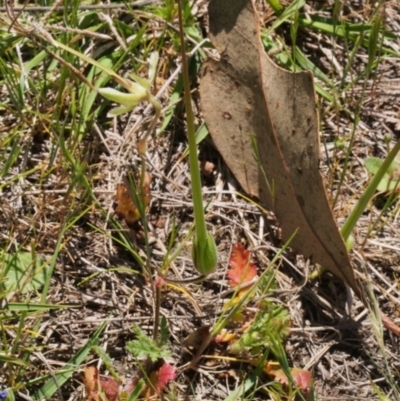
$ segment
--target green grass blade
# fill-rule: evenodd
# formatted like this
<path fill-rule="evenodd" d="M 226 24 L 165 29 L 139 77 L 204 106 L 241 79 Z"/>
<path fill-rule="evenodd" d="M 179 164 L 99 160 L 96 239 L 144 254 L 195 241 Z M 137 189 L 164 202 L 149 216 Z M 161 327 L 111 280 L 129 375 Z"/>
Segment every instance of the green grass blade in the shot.
<path fill-rule="evenodd" d="M 82 306 L 80 305 L 64 305 L 60 304 L 55 305 L 47 304 L 31 304 L 21 303 L 11 302 L 13 303 L 8 303 L 2 308 L 5 310 L 19 312 L 32 312 L 52 310 L 68 309 L 75 308 L 79 308 Z"/>
<path fill-rule="evenodd" d="M 10 363 L 15 365 L 24 366 L 26 367 L 29 366 L 26 362 L 18 358 L 7 355 L 4 354 L 0 352 L 0 361 L 6 363 Z"/>
<path fill-rule="evenodd" d="M 400 141 L 398 141 L 386 158 L 366 189 L 362 195 L 341 229 L 341 234 L 346 242 L 351 233 L 368 204 L 368 203 L 373 196 L 378 186 L 385 175 L 387 171 L 391 166 L 394 160 L 400 149 Z"/>
<path fill-rule="evenodd" d="M 33 396 L 33 400 L 49 399 L 51 397 L 57 392 L 58 388 L 62 386 L 65 382 L 71 378 L 73 374 L 82 363 L 89 354 L 93 346 L 97 345 L 100 336 L 106 326 L 106 322 L 104 322 L 96 331 L 93 335 L 87 342 L 67 364 L 63 368 L 61 372 L 55 373 L 55 377 L 57 381 L 57 384 L 55 383 L 53 378 L 49 379 Z"/>
<path fill-rule="evenodd" d="M 306 3 L 306 1 L 304 0 L 295 0 L 285 9 L 279 17 L 269 29 L 268 28 L 267 35 L 268 35 L 278 28 L 281 25 L 285 22 L 292 18 L 294 14 L 298 12 Z"/>

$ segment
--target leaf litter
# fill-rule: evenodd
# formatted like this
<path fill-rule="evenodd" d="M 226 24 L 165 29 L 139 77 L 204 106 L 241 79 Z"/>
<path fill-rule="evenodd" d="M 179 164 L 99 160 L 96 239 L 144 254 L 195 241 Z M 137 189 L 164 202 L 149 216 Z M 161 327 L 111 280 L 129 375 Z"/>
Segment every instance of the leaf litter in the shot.
<path fill-rule="evenodd" d="M 114 359 L 120 361 L 120 371 L 130 376 L 134 367 L 122 349 L 126 337 L 133 338 L 132 326 L 134 322 L 145 329 L 149 329 L 153 305 L 140 278 L 126 272 L 136 268 L 132 256 L 104 238 L 100 233 L 89 230 L 87 223 L 103 228 L 106 222 L 100 213 L 93 208 L 89 219 L 73 227 L 61 255 L 63 259 L 53 279 L 55 284 L 49 295 L 50 302 L 83 302 L 82 310 L 57 311 L 57 321 L 47 320 L 42 329 L 46 334 L 43 339 L 49 363 L 65 361 L 102 321 L 108 320 L 108 344 Z M 276 295 L 289 309 L 292 322 L 291 335 L 287 338 L 286 348 L 293 365 L 312 368 L 320 399 L 378 399 L 369 384 L 371 379 L 379 383 L 384 375 L 373 363 L 370 353 L 379 359 L 379 349 L 371 333 L 370 324 L 363 317 L 364 309 L 360 303 L 355 303 L 353 313 L 362 320 L 344 321 L 344 288 L 336 279 L 306 284 L 307 263 L 300 257 L 288 255 L 286 263 L 277 274 L 279 289 Z M 183 229 L 190 229 L 190 196 L 187 164 L 182 160 L 174 170 L 168 168 L 174 164 L 180 151 L 186 148 L 180 120 L 176 120 L 169 131 L 149 145 L 148 152 L 154 175 L 150 213 L 161 215 L 165 220 L 164 226 L 155 230 L 152 239 L 154 264 L 161 264 L 164 251 L 156 240 L 163 241 L 171 230 L 173 218 L 182 222 Z M 34 185 L 22 180 L 18 186 L 8 187 L 2 194 L 1 232 L 7 233 L 11 225 L 20 238 L 30 238 L 32 224 L 45 227 L 39 251 L 48 256 L 54 249 L 59 226 L 69 211 L 64 199 L 68 191 L 68 176 L 51 175 L 52 186 L 41 188 L 39 174 L 31 176 Z M 389 91 L 391 80 L 399 73 L 392 60 L 387 60 L 389 67 L 380 67 L 383 78 L 376 92 L 371 81 L 370 97 L 362 110 L 361 121 L 352 150 L 352 173 L 346 176 L 346 182 L 334 210 L 340 224 L 354 197 L 369 179 L 361 161 L 370 155 L 384 157 L 383 132 L 387 132 L 385 116 L 392 113 L 397 96 Z M 263 267 L 276 249 L 272 237 L 263 238 L 256 228 L 263 219 L 256 208 L 227 192 L 215 200 L 215 185 L 211 184 L 205 198 L 210 201 L 208 222 L 215 225 L 222 257 L 221 264 L 226 265 L 231 244 L 242 239 L 255 249 L 253 254 L 258 266 Z M 95 180 L 93 189 L 107 211 L 112 209 L 113 199 L 126 154 L 133 155 L 132 160 L 138 162 L 128 124 L 120 133 L 107 128 L 105 140 L 109 153 L 94 149 L 99 138 L 92 133 L 82 145 L 90 152 L 87 161 L 104 178 Z M 367 268 L 381 295 L 381 289 L 389 290 L 399 274 L 395 267 L 399 261 L 398 226 L 390 221 L 361 249 L 357 249 L 352 258 L 360 272 Z M 165 295 L 161 312 L 173 321 L 170 335 L 179 340 L 194 331 L 199 324 L 198 315 L 185 297 L 170 290 Z M 328 144 L 339 137 L 347 142 L 351 122 L 345 115 L 336 120 L 329 104 L 323 103 L 323 138 Z M 201 309 L 209 316 L 214 316 L 223 305 L 210 305 L 218 293 L 232 290 L 228 284 L 217 284 L 213 280 L 200 288 L 191 285 L 191 291 Z M 197 396 L 209 399 L 222 399 L 228 391 L 219 378 L 200 372 L 197 377 Z M 330 59 L 321 55 L 324 48 L 332 48 L 326 38 L 313 45 L 307 42 L 301 43 L 310 57 L 329 72 L 331 68 Z M 46 139 L 31 148 L 35 158 L 44 162 L 50 154 L 51 140 Z M 372 208 L 364 217 L 356 234 L 357 243 L 361 243 L 372 219 L 380 213 Z M 395 340 L 386 336 L 386 346 L 392 366 L 399 368 Z M 391 289 L 386 299 L 386 309 L 394 317 L 398 293 Z M 203 144 L 202 150 L 217 167 L 224 163 L 209 145 Z M 332 181 L 333 197 L 336 186 L 325 157 L 321 165 L 324 178 Z M 326 146 L 330 161 L 344 158 L 343 150 Z M 387 11 L 389 23 L 396 24 L 396 4 L 391 4 Z M 175 262 L 189 270 L 189 254 L 184 254 Z M 343 47 L 337 47 L 334 54 L 342 63 L 347 57 Z M 218 173 L 224 182 L 233 182 L 227 171 L 218 167 Z M 172 351 L 176 362 L 180 359 L 181 346 L 178 340 Z M 63 391 L 77 395 L 79 388 L 76 381 Z M 354 69 L 361 68 L 365 60 L 361 56 L 356 59 Z M 13 167 L 4 179 L 17 176 L 19 171 Z M 279 231 L 271 218 L 271 233 L 279 235 Z M 12 117 L 5 117 L 2 121 L 11 128 Z M 130 118 L 139 118 L 142 110 L 138 108 Z M 224 276 L 220 271 L 214 279 L 223 280 Z M 396 133 L 396 126 L 389 123 L 389 129 Z M 310 3 L 307 12 L 317 12 Z M 354 92 L 355 100 L 361 89 L 356 87 Z M 213 324 L 212 319 L 206 318 L 202 322 Z M 161 28 L 154 22 L 154 32 Z M 37 210 L 30 220 L 30 210 Z M 93 279 L 81 284 L 91 274 Z M 77 203 L 78 211 L 84 206 Z"/>

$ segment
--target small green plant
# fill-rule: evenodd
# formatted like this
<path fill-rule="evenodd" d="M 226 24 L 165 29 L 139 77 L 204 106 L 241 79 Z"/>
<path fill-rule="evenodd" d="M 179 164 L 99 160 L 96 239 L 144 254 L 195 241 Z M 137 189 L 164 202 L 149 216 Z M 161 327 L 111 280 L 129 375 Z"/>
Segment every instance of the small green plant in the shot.
<path fill-rule="evenodd" d="M 234 354 L 240 355 L 246 353 L 254 357 L 259 356 L 262 349 L 262 347 L 269 347 L 269 333 L 273 332 L 281 342 L 285 340 L 289 334 L 290 322 L 290 317 L 285 309 L 278 307 L 269 301 L 265 300 L 258 303 L 258 310 L 249 328 L 241 336 L 238 340 L 231 344 L 230 351 Z"/>
<path fill-rule="evenodd" d="M 39 255 L 35 255 L 34 251 L 30 252 L 19 251 L 15 253 L 5 253 L 0 250 L 0 284 L 2 288 L 0 290 L 3 294 L 0 298 L 5 298 L 5 294 L 12 291 L 20 294 L 24 294 L 31 291 L 38 290 L 43 286 L 47 279 L 48 270 L 49 266 L 41 259 Z"/>
<path fill-rule="evenodd" d="M 128 401 L 132 401 L 141 398 L 148 399 L 155 396 L 160 396 L 166 387 L 176 376 L 176 371 L 174 367 L 163 361 L 163 358 L 169 357 L 171 353 L 165 345 L 161 345 L 146 335 L 136 324 L 132 329 L 136 335 L 136 339 L 131 341 L 126 344 L 126 350 L 131 353 L 137 362 L 140 369 L 140 373 L 131 377 L 127 383 L 121 388 L 122 380 L 114 368 L 111 359 L 105 351 L 100 346 L 93 346 L 91 351 L 99 356 L 111 376 L 101 377 L 97 368 L 93 366 L 85 367 L 84 379 L 88 400 L 107 401 L 113 400 Z"/>
<path fill-rule="evenodd" d="M 190 170 L 193 195 L 193 205 L 195 217 L 195 234 L 192 247 L 192 255 L 194 266 L 201 274 L 206 276 L 214 271 L 217 265 L 218 259 L 217 249 L 214 238 L 206 229 L 202 196 L 200 173 L 197 152 L 196 136 L 193 112 L 191 105 L 189 74 L 186 57 L 181 4 L 179 1 L 179 14 L 181 47 L 183 68 L 184 100 L 186 109 L 189 149 Z M 76 56 L 100 69 L 111 76 L 130 93 L 124 93 L 112 88 L 101 88 L 97 90 L 104 97 L 122 105 L 111 110 L 108 116 L 117 116 L 131 111 L 142 101 L 148 101 L 153 105 L 156 112 L 152 122 L 149 127 L 147 133 L 137 146 L 142 159 L 142 165 L 141 184 L 144 180 L 146 141 L 148 137 L 153 131 L 160 116 L 161 106 L 157 100 L 151 94 L 149 90 L 154 79 L 158 57 L 154 52 L 150 58 L 149 81 L 145 80 L 135 75 L 131 75 L 136 82 L 122 78 L 112 70 L 92 59 L 59 42 L 54 42 L 54 45 L 60 47 Z"/>
<path fill-rule="evenodd" d="M 182 250 L 192 240 L 192 260 L 202 279 L 216 268 L 218 257 L 215 241 L 205 223 L 196 146 L 208 132 L 204 125 L 200 126 L 197 140 L 193 146 L 193 115 L 190 95 L 184 42 L 195 45 L 188 58 L 191 82 L 196 82 L 201 63 L 210 49 L 198 24 L 195 1 L 182 0 L 184 37 L 177 35 L 178 1 L 167 0 L 142 7 L 142 2 L 130 2 L 122 12 L 122 5 L 100 1 L 88 6 L 79 0 L 72 0 L 62 5 L 52 1 L 34 4 L 45 11 L 41 13 L 9 7 L 0 16 L 0 110 L 3 127 L 0 134 L 1 219 L 2 239 L 0 257 L 0 302 L 3 312 L 0 318 L 0 361 L 2 369 L 0 400 L 65 398 L 65 391 L 76 390 L 78 374 L 93 356 L 99 357 L 109 377 L 102 377 L 95 367 L 87 372 L 94 401 L 108 401 L 118 394 L 120 401 L 155 398 L 177 399 L 177 394 L 162 394 L 157 385 L 176 374 L 161 359 L 170 357 L 170 337 L 166 319 L 160 316 L 162 301 L 173 291 L 178 291 L 196 304 L 193 286 L 158 288 L 153 273 L 157 271 L 164 275 L 182 261 Z M 397 37 L 385 24 L 393 9 L 382 1 L 360 7 L 337 1 L 316 6 L 303 0 L 292 1 L 268 0 L 277 15 L 270 26 L 262 27 L 261 38 L 265 48 L 278 63 L 293 71 L 312 70 L 316 76 L 323 136 L 330 171 L 335 210 L 340 209 L 351 174 L 352 158 L 359 139 L 358 123 L 364 119 L 363 110 L 379 96 L 380 62 L 398 59 Z M 261 391 L 275 401 L 306 398 L 297 388 L 308 376 L 293 367 L 284 350 L 288 329 L 288 313 L 268 296 L 274 285 L 275 258 L 254 287 L 246 287 L 245 280 L 239 280 L 237 290 L 222 311 L 201 348 L 217 336 L 238 328 L 239 334 L 223 348 L 223 344 L 210 344 L 226 351 L 226 355 L 211 356 L 257 367 L 246 377 L 241 376 L 226 400 L 256 398 Z M 67 305 L 49 303 L 59 287 L 61 275 L 76 293 L 112 286 L 118 290 L 118 278 L 135 279 L 135 291 L 141 289 L 136 280 L 143 272 L 146 291 L 153 290 L 155 314 L 154 335 L 149 336 L 136 325 L 133 329 L 134 336 L 125 347 L 133 357 L 132 380 L 125 386 L 113 360 L 101 346 L 105 328 L 113 327 L 114 309 L 102 306 L 96 311 L 105 321 L 93 334 L 79 323 L 71 325 L 71 336 L 78 332 L 79 348 L 61 347 L 63 337 L 52 326 L 55 316 L 69 308 L 80 307 L 79 314 L 90 311 L 91 305 L 80 305 L 72 298 Z M 174 212 L 165 229 L 169 244 L 158 238 L 155 253 L 149 240 L 146 207 L 140 200 L 147 160 L 147 140 L 159 124 L 163 111 L 154 90 L 169 79 L 168 108 L 153 145 L 158 151 L 170 128 L 181 127 L 172 118 L 181 108 L 181 96 L 184 85 L 192 180 L 195 224 L 187 230 L 187 220 Z M 112 152 L 125 133 L 126 116 L 111 123 L 104 112 L 109 100 L 118 104 L 107 115 L 113 117 L 135 111 L 139 101 L 153 106 L 153 117 L 137 145 L 141 174 L 134 175 L 130 185 L 145 235 L 145 245 L 113 217 L 111 205 L 115 175 L 109 171 L 120 163 L 131 163 L 132 157 Z M 343 236 L 348 238 L 360 216 L 378 191 L 388 191 L 387 205 L 392 206 L 397 199 L 397 172 L 383 160 L 370 167 L 365 164 L 375 183 L 343 227 Z M 388 396 L 377 383 L 370 383 L 381 401 L 400 400 L 397 379 L 380 329 L 382 353 L 386 355 L 385 364 L 376 363 L 376 369 L 388 384 Z M 122 250 L 127 256 L 121 267 L 103 254 L 101 263 L 83 249 L 92 239 L 109 244 L 111 253 Z M 308 33 L 314 50 L 304 51 L 302 40 Z M 379 222 L 384 227 L 398 211 L 398 205 L 390 209 L 391 215 Z M 331 55 L 321 64 L 315 54 L 325 50 Z M 197 368 L 196 360 L 209 357 L 200 349 L 191 366 Z M 175 163 L 182 165 L 189 152 L 185 149 Z M 106 155 L 119 163 L 97 164 Z M 327 135 L 327 119 L 338 131 Z M 59 341 L 56 358 L 52 358 L 54 340 Z M 137 74 L 118 75 L 126 67 Z M 181 49 L 184 67 L 180 74 L 181 57 L 175 55 Z M 81 269 L 84 258 L 92 270 Z M 240 316 L 247 318 L 245 326 L 237 321 Z M 343 134 L 339 128 L 343 120 L 347 124 Z M 367 232 L 378 229 L 372 221 Z M 6 203 L 11 199 L 11 209 L 6 214 Z M 108 341 L 107 349 L 113 349 L 113 341 Z M 196 296 L 203 289 L 196 286 Z M 310 401 L 314 397 L 311 384 Z M 203 123 L 199 114 L 196 123 Z"/>
<path fill-rule="evenodd" d="M 144 358 L 154 362 L 161 358 L 166 358 L 170 356 L 170 352 L 166 346 L 167 345 L 161 345 L 157 342 L 147 336 L 139 327 L 135 325 L 133 329 L 136 335 L 136 339 L 128 342 L 126 346 L 128 351 L 137 359 L 141 360 Z"/>

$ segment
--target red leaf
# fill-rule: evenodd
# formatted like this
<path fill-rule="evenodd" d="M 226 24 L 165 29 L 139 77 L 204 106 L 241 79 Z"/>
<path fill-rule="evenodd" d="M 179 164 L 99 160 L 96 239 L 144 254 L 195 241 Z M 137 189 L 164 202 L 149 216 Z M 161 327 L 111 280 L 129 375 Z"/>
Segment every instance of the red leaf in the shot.
<path fill-rule="evenodd" d="M 238 244 L 233 247 L 229 262 L 230 264 L 230 268 L 227 273 L 228 278 L 230 281 L 230 285 L 234 287 L 235 286 L 251 281 L 257 275 L 255 263 L 250 262 L 250 253 L 242 244 Z"/>
<path fill-rule="evenodd" d="M 160 395 L 169 382 L 175 379 L 177 375 L 176 370 L 173 366 L 165 363 L 157 370 L 150 373 L 149 378 L 151 385 L 147 385 L 142 391 L 141 396 L 146 400 L 153 399 L 156 395 Z"/>
<path fill-rule="evenodd" d="M 112 377 L 107 377 L 103 379 L 100 379 L 100 384 L 106 396 L 107 401 L 118 401 L 119 399 L 118 394 L 119 396 L 119 383 L 115 381 Z"/>
<path fill-rule="evenodd" d="M 301 390 L 305 392 L 309 391 L 311 384 L 312 377 L 309 371 L 297 368 L 291 368 L 291 374 L 293 378 L 295 385 Z M 283 370 L 279 369 L 280 370 L 272 371 L 268 374 L 274 376 L 275 380 L 285 385 L 288 385 L 288 379 Z"/>

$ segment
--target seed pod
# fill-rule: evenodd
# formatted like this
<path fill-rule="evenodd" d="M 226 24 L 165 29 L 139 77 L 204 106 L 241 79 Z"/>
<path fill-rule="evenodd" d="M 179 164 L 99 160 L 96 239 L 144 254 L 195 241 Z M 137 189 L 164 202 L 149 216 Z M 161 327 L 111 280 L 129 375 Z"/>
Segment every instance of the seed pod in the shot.
<path fill-rule="evenodd" d="M 207 232 L 205 241 L 199 241 L 196 235 L 193 241 L 192 256 L 193 262 L 195 267 L 199 273 L 206 276 L 212 273 L 216 269 L 218 260 L 218 255 L 216 245 L 213 236 Z"/>

